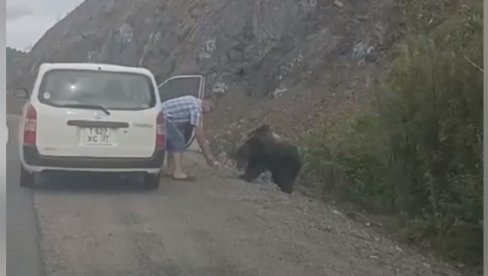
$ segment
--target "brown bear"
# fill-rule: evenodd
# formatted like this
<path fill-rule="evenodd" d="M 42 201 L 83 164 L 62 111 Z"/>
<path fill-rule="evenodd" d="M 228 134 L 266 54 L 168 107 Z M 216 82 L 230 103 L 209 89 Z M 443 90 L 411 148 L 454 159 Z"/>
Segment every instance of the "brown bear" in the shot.
<path fill-rule="evenodd" d="M 263 124 L 248 134 L 243 144 L 239 146 L 235 152 L 230 157 L 236 161 L 236 168 L 241 169 L 245 166 L 245 172 L 240 177 L 249 182 L 255 179 L 264 172 L 270 170 L 273 182 L 278 185 L 281 191 L 287 193 L 292 193 L 295 181 L 302 167 L 302 162 L 296 146 L 289 142 L 285 141 L 274 132 L 268 124 Z"/>

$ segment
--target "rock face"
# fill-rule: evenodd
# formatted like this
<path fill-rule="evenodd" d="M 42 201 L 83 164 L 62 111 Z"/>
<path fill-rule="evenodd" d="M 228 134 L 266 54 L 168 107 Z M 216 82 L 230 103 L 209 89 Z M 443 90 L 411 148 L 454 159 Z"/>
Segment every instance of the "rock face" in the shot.
<path fill-rule="evenodd" d="M 48 31 L 19 65 L 21 74 L 9 77 L 9 84 L 31 86 L 39 64 L 43 62 L 102 62 L 145 67 L 151 70 L 160 81 L 174 74 L 183 73 L 203 73 L 207 75 L 207 90 L 220 93 L 237 86 L 251 95 L 270 96 L 276 97 L 301 80 L 303 75 L 338 58 L 348 58 L 353 62 L 374 62 L 382 49 L 391 43 L 390 31 L 395 25 L 392 0 L 335 1 L 331 0 L 178 0 L 87 0 Z"/>

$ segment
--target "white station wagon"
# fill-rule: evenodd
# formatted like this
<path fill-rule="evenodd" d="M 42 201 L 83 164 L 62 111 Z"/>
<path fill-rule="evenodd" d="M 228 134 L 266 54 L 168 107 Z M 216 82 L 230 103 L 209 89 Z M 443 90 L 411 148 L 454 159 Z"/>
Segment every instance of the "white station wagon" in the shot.
<path fill-rule="evenodd" d="M 28 99 L 23 109 L 21 122 L 19 128 L 19 146 L 21 163 L 20 186 L 31 188 L 34 184 L 34 174 L 46 171 L 63 171 L 121 173 L 143 173 L 145 187 L 154 189 L 159 186 L 161 165 L 164 161 L 164 152 L 166 145 L 164 118 L 161 112 L 161 100 L 153 73 L 145 69 L 103 64 L 77 63 L 58 63 L 56 64 L 42 64 L 30 95 L 24 89 L 15 95 Z"/>

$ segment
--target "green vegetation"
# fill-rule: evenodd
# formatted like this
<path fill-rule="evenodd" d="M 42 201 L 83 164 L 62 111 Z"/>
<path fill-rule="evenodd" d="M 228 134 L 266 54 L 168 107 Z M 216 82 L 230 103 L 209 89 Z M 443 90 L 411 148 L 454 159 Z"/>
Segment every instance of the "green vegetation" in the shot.
<path fill-rule="evenodd" d="M 372 104 L 338 121 L 323 120 L 313 133 L 304 140 L 303 152 L 306 163 L 305 170 L 319 182 L 324 193 L 338 194 L 345 199 L 371 211 L 389 215 L 401 222 L 398 229 L 411 242 L 434 249 L 453 261 L 476 265 L 482 264 L 483 248 L 483 174 L 482 170 L 483 128 L 483 37 L 482 0 L 469 2 L 447 1 L 430 6 L 426 3 L 436 1 L 406 1 L 402 4 L 408 28 L 406 39 L 394 57 L 394 63 L 388 76 L 375 89 L 376 98 Z M 434 19 L 427 15 L 436 14 Z"/>
<path fill-rule="evenodd" d="M 6 47 L 6 62 L 7 66 L 12 66 L 22 58 L 25 54 L 25 53 L 15 49 L 8 47 Z"/>

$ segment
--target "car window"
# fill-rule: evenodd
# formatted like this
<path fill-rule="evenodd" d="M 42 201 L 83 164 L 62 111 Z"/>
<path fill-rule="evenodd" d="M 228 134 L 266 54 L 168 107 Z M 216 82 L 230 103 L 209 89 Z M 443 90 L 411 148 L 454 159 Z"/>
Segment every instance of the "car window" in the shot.
<path fill-rule="evenodd" d="M 199 97 L 200 85 L 200 78 L 176 78 L 170 80 L 159 87 L 159 91 L 161 102 L 163 102 L 177 97 L 186 96 L 190 95 L 195 97 Z"/>
<path fill-rule="evenodd" d="M 55 106 L 71 105 L 75 104 L 90 105 L 102 105 L 108 109 L 145 109 L 154 107 L 156 101 L 152 83 L 149 77 L 141 74 L 77 70 L 54 70 L 47 73 L 44 78 L 39 91 L 39 100 L 44 103 Z"/>

